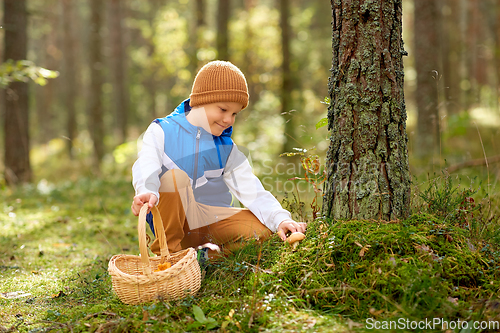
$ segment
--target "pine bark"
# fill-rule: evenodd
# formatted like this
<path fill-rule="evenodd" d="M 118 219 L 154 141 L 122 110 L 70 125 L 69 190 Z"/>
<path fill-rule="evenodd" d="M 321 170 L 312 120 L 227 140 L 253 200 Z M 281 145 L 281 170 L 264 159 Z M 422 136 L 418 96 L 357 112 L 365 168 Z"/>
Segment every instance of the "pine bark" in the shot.
<path fill-rule="evenodd" d="M 101 50 L 102 46 L 102 39 L 100 33 L 102 24 L 103 2 L 100 0 L 90 0 L 91 15 L 90 22 L 89 45 L 90 75 L 90 79 L 89 113 L 89 130 L 93 141 L 95 162 L 94 167 L 98 170 L 104 154 L 104 134 L 103 113 L 102 96 L 103 74 L 103 62 Z"/>
<path fill-rule="evenodd" d="M 439 153 L 440 131 L 439 127 L 438 88 L 440 72 L 439 67 L 438 16 L 438 8 L 436 0 L 414 0 L 414 7 L 415 55 L 415 65 L 417 77 L 416 92 L 416 99 L 418 116 L 417 119 L 417 137 L 416 152 L 420 158 L 429 158 Z"/>
<path fill-rule="evenodd" d="M 365 1 L 359 0 L 331 0 L 333 37 L 332 42 L 333 53 L 331 75 L 329 82 L 330 103 L 328 113 L 330 136 L 330 146 L 327 153 L 326 166 L 327 176 L 323 206 L 323 216 L 340 219 L 367 219 L 392 220 L 406 218 L 409 213 L 410 191 L 410 179 L 407 148 L 406 119 L 403 84 L 404 78 L 402 56 L 405 55 L 401 33 L 402 29 L 402 0 L 384 0 Z"/>
<path fill-rule="evenodd" d="M 13 185 L 30 182 L 32 179 L 32 174 L 29 156 L 30 146 L 29 125 L 28 84 L 23 82 L 12 82 L 5 90 L 5 110 L 4 129 L 5 141 L 4 162 L 5 168 L 4 175 L 7 185 Z M 9 59 L 16 60 L 22 60 L 27 58 L 27 21 L 26 0 L 4 0 L 4 22 L 3 24 L 5 32 L 4 45 L 4 61 Z"/>

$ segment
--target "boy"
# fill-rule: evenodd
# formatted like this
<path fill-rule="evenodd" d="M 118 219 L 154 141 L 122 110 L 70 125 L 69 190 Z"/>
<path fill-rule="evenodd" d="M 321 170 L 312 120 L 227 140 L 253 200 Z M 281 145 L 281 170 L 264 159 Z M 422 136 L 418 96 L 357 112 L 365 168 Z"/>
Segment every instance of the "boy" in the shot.
<path fill-rule="evenodd" d="M 219 245 L 226 254 L 241 246 L 241 242 L 252 238 L 265 239 L 276 231 L 284 241 L 286 232 L 305 232 L 306 225 L 292 220 L 289 212 L 283 209 L 274 196 L 263 188 L 262 184 L 252 172 L 250 164 L 231 139 L 232 127 L 236 117 L 248 104 L 248 90 L 246 80 L 242 72 L 230 62 L 212 61 L 201 68 L 194 81 L 190 98 L 181 103 L 172 114 L 164 118 L 154 120 L 144 135 L 142 148 L 133 167 L 133 183 L 136 193 L 132 205 L 132 212 L 137 216 L 142 206 L 147 203 L 150 208 L 157 204 L 163 221 L 169 250 L 175 252 L 209 242 Z M 233 194 L 246 208 L 232 208 Z M 153 252 L 159 254 L 159 246 L 157 240 L 150 246 Z M 152 221 L 149 213 L 148 223 L 152 226 Z"/>

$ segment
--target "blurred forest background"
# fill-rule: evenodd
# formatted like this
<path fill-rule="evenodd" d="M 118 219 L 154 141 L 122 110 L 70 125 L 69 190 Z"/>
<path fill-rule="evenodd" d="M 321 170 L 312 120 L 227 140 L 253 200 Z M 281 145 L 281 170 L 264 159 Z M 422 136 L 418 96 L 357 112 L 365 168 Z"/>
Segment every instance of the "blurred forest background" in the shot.
<path fill-rule="evenodd" d="M 138 149 L 138 138 L 155 117 L 163 117 L 188 96 L 197 70 L 208 61 L 218 59 L 232 61 L 246 74 L 250 92 L 250 104 L 237 120 L 233 137 L 236 143 L 250 149 L 256 174 L 263 176 L 282 176 L 289 178 L 300 173 L 300 167 L 278 156 L 295 148 L 311 150 L 323 160 L 329 145 L 327 127 L 317 126 L 326 115 L 327 107 L 325 99 L 331 64 L 331 5 L 327 0 L 106 0 L 27 0 L 27 59 L 38 66 L 59 72 L 59 76 L 42 85 L 29 81 L 29 121 L 23 119 L 29 126 L 30 174 L 27 178 L 36 184 L 103 175 L 128 177 Z M 451 166 L 451 171 L 463 170 L 470 164 L 477 164 L 480 172 L 488 172 L 490 184 L 497 184 L 500 174 L 493 166 L 500 153 L 500 0 L 403 0 L 403 39 L 409 56 L 405 57 L 405 93 L 408 116 L 409 154 L 412 175 L 418 176 Z M 7 88 L 3 87 L 0 99 L 1 128 L 0 145 L 2 159 L 0 185 L 9 184 L 4 167 L 5 131 L 11 124 L 5 121 Z M 8 25 L 0 28 L 0 53 L 5 63 L 8 45 L 4 41 Z M 263 183 L 273 192 L 292 191 L 273 182 Z M 485 157 L 492 158 L 487 166 Z"/>

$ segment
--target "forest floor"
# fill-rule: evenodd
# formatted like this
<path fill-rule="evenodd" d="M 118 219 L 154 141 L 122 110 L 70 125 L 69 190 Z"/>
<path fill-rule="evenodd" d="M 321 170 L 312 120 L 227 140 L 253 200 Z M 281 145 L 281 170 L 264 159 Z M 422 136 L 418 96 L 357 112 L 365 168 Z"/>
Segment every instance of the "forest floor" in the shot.
<path fill-rule="evenodd" d="M 93 177 L 69 176 L 62 171 L 56 176 L 66 181 L 42 181 L 15 189 L 1 188 L 0 194 L 3 199 L 0 208 L 0 332 L 191 332 L 212 330 L 224 332 L 496 332 L 500 323 L 500 248 L 498 168 L 489 165 L 488 172 L 464 170 L 463 177 L 441 173 L 415 177 L 411 217 L 402 221 L 334 221 L 318 219 L 309 221 L 307 237 L 295 251 L 274 236 L 262 244 L 251 242 L 227 258 L 212 263 L 207 267 L 201 287 L 196 296 L 173 302 L 161 300 L 141 305 L 124 305 L 114 293 L 108 271 L 108 261 L 115 253 L 138 254 L 137 218 L 132 215 L 129 207 L 133 191 L 129 179 L 122 176 L 131 170 L 127 167 L 105 171 L 109 176 Z M 39 164 L 39 174 L 57 167 Z M 113 154 L 118 161 L 122 150 Z M 491 186 L 481 186 L 488 181 Z"/>

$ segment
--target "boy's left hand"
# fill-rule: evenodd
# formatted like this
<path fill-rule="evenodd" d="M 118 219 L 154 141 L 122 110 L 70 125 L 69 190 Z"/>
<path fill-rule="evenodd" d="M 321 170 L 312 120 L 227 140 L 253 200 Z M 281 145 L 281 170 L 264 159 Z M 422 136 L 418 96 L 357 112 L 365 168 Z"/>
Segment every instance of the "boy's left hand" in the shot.
<path fill-rule="evenodd" d="M 278 227 L 277 232 L 280 238 L 284 241 L 286 240 L 286 234 L 289 230 L 292 234 L 294 232 L 298 232 L 305 233 L 307 224 L 302 222 L 296 222 L 292 220 L 285 220 L 280 223 Z"/>

